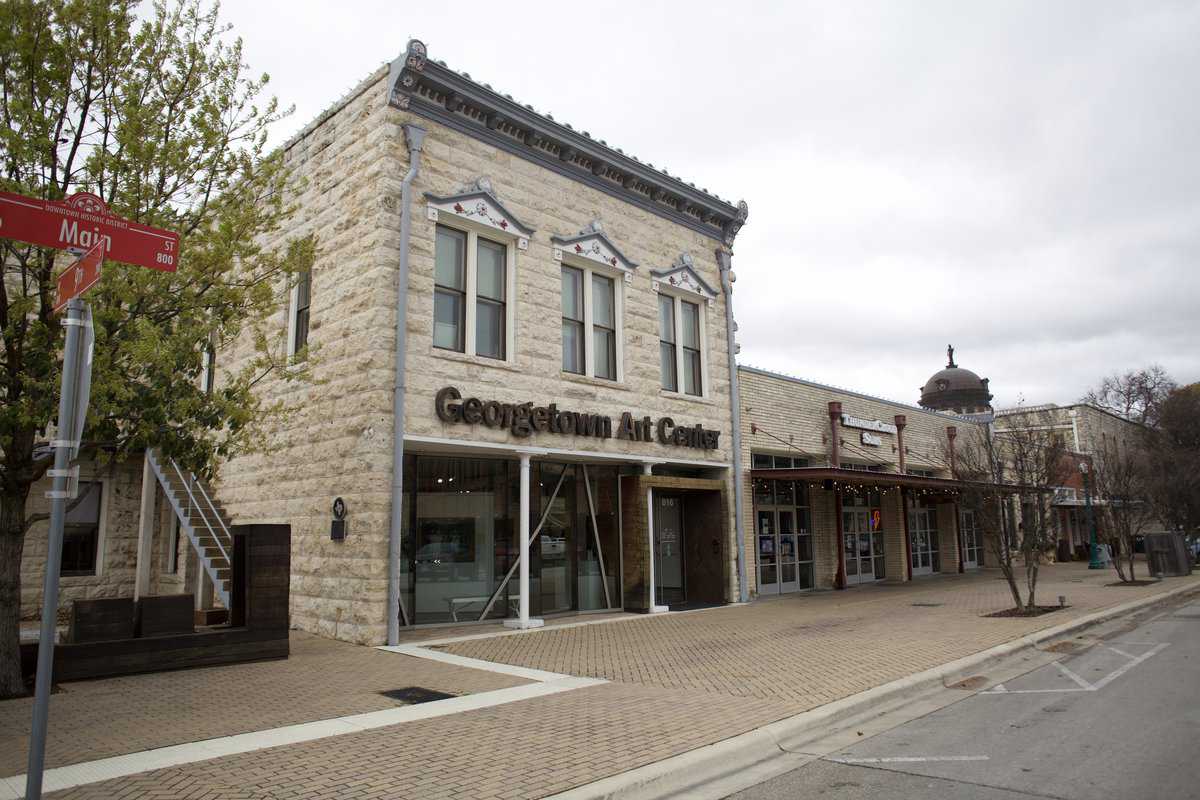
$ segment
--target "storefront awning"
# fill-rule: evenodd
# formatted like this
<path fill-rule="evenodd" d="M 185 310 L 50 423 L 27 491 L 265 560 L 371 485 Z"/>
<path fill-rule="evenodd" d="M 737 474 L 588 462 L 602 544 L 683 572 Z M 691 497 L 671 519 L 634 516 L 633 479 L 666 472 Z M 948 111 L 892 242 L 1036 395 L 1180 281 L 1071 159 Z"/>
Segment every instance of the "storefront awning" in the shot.
<path fill-rule="evenodd" d="M 897 488 L 908 488 L 928 491 L 943 491 L 949 494 L 957 493 L 970 488 L 985 488 L 1006 493 L 1014 493 L 1024 491 L 1039 491 L 1036 487 L 1005 484 L 999 485 L 945 478 L 930 477 L 888 472 L 877 472 L 827 467 L 806 467 L 787 469 L 752 469 L 749 474 L 754 479 L 795 480 L 818 484 L 829 482 L 834 486 Z"/>

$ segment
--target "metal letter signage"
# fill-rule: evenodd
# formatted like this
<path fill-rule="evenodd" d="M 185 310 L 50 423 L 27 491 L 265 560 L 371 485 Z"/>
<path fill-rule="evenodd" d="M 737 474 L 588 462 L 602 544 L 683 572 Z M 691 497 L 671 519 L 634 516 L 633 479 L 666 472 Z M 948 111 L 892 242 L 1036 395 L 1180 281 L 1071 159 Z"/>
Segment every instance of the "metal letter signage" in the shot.
<path fill-rule="evenodd" d="M 865 445 L 877 447 L 882 445 L 882 438 L 879 436 L 866 431 L 861 431 L 861 442 Z"/>
<path fill-rule="evenodd" d="M 875 420 L 868 420 L 855 417 L 849 414 L 843 413 L 841 416 L 841 424 L 845 427 L 874 431 L 895 435 L 897 432 L 897 427 L 893 424 Z"/>
<path fill-rule="evenodd" d="M 111 214 L 101 198 L 90 193 L 78 193 L 63 201 L 48 201 L 0 191 L 0 236 L 58 249 L 89 248 L 102 241 L 105 245 L 105 258 L 167 272 L 175 272 L 178 258 L 179 237 L 177 233 L 143 225 Z"/>
<path fill-rule="evenodd" d="M 435 394 L 435 411 L 439 419 L 447 423 L 483 424 L 487 427 L 509 430 L 512 435 L 523 438 L 537 432 L 645 442 L 652 442 L 710 450 L 719 447 L 720 431 L 710 430 L 699 424 L 692 426 L 677 425 L 671 417 L 661 417 L 656 423 L 648 415 L 637 419 L 628 411 L 622 413 L 616 426 L 610 416 L 561 410 L 553 402 L 546 406 L 534 406 L 532 402 L 511 403 L 473 398 L 464 399 L 457 387 L 445 387 Z"/>

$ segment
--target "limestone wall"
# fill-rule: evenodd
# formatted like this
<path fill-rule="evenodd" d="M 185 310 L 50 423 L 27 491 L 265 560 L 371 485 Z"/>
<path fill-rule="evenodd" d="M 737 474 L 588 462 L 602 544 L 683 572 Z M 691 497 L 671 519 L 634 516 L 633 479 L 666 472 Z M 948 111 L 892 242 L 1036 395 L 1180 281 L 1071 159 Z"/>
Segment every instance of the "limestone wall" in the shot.
<path fill-rule="evenodd" d="M 222 466 L 216 494 L 237 522 L 284 522 L 292 525 L 292 625 L 360 643 L 381 643 L 386 631 L 387 545 L 390 503 L 396 274 L 400 258 L 400 188 L 409 157 L 401 125 L 414 122 L 428 132 L 414 193 L 407 330 L 406 433 L 414 436 L 723 463 L 730 461 L 728 358 L 721 297 L 705 309 L 707 325 L 707 397 L 692 399 L 662 391 L 659 380 L 657 306 L 648 271 L 669 267 L 684 251 L 692 254 L 696 269 L 710 286 L 719 287 L 714 240 L 413 114 L 387 107 L 382 73 L 342 107 L 330 113 L 288 149 L 288 163 L 307 184 L 296 196 L 300 211 L 286 232 L 268 246 L 311 232 L 319 236 L 319 253 L 313 269 L 310 334 L 314 382 L 300 386 L 269 379 L 259 385 L 264 400 L 285 400 L 296 412 L 272 428 L 269 452 L 240 456 Z M 507 210 L 535 232 L 516 257 L 515 352 L 510 364 L 473 358 L 432 348 L 434 222 L 427 215 L 424 194 L 450 195 L 484 175 Z M 622 253 L 640 265 L 624 291 L 624 381 L 614 383 L 564 374 L 561 370 L 561 264 L 553 258 L 552 235 L 573 235 L 597 218 Z M 645 442 L 545 434 L 519 439 L 506 430 L 441 422 L 434 413 L 434 394 L 451 384 L 465 395 L 513 403 L 529 401 L 617 417 L 626 411 L 722 431 L 718 448 L 709 451 Z M 350 508 L 347 540 L 329 541 L 330 505 L 340 495 Z M 246 364 L 252 350 L 245 340 L 217 355 L 217 373 Z M 277 349 L 285 348 L 288 316 L 283 308 L 272 322 Z"/>
<path fill-rule="evenodd" d="M 61 617 L 69 612 L 70 605 L 77 599 L 133 597 L 134 591 L 141 485 L 141 466 L 140 462 L 100 465 L 88 462 L 81 465 L 80 482 L 99 481 L 102 486 L 97 574 L 86 576 L 65 576 L 60 579 L 59 612 Z M 32 620 L 41 616 L 49 523 L 44 521 L 33 525 L 25 537 L 21 568 L 21 619 Z M 49 513 L 49 501 L 44 494 L 51 489 L 51 479 L 43 478 L 32 488 L 27 505 L 27 513 Z"/>

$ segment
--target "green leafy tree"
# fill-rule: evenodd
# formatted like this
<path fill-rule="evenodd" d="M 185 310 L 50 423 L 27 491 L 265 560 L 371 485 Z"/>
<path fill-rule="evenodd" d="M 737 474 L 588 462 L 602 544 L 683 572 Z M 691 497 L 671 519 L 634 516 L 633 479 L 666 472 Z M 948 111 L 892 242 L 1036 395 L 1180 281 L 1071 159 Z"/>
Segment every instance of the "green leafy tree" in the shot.
<path fill-rule="evenodd" d="M 197 0 L 159 2 L 139 21 L 132 0 L 10 0 L 0 4 L 0 189 L 57 201 L 82 190 L 101 196 L 114 214 L 181 234 L 177 273 L 164 273 L 130 265 L 106 264 L 101 284 L 88 292 L 97 331 L 92 393 L 82 457 L 110 462 L 155 446 L 199 471 L 208 471 L 217 458 L 261 444 L 262 424 L 286 409 L 255 397 L 254 384 L 270 373 L 293 379 L 306 377 L 279 352 L 281 336 L 266 326 L 291 275 L 311 267 L 315 245 L 311 239 L 297 239 L 281 250 L 266 250 L 262 243 L 278 236 L 292 212 L 283 198 L 289 179 L 280 153 L 267 150 L 268 129 L 285 114 L 262 93 L 268 78 L 249 75 L 239 39 L 230 43 L 215 8 L 203 8 Z M 32 489 L 51 464 L 50 452 L 36 446 L 57 412 L 63 330 L 52 311 L 55 278 L 71 259 L 67 253 L 0 239 L 0 551 L 0 697 L 24 693 L 18 653 L 21 560 L 26 532 L 44 518 L 26 508 Z M 204 349 L 236 341 L 253 344 L 253 355 L 224 372 L 216 390 L 207 394 L 199 384 Z"/>

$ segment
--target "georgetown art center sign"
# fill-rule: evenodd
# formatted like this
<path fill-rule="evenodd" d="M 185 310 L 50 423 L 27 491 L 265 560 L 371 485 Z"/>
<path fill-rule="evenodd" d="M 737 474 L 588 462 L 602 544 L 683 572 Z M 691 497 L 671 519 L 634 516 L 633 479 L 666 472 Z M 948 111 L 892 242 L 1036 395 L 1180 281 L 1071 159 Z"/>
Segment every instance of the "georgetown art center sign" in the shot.
<path fill-rule="evenodd" d="M 693 426 L 677 425 L 671 417 L 665 416 L 653 419 L 649 416 L 635 417 L 630 411 L 624 411 L 616 418 L 605 415 L 559 409 L 555 403 L 535 406 L 533 402 L 515 403 L 469 397 L 464 400 L 458 388 L 450 386 L 440 390 L 435 396 L 435 408 L 438 418 L 447 423 L 481 424 L 491 428 L 508 430 L 516 437 L 526 437 L 540 433 L 658 443 L 711 450 L 719 446 L 720 431 L 706 429 L 698 424 Z"/>

